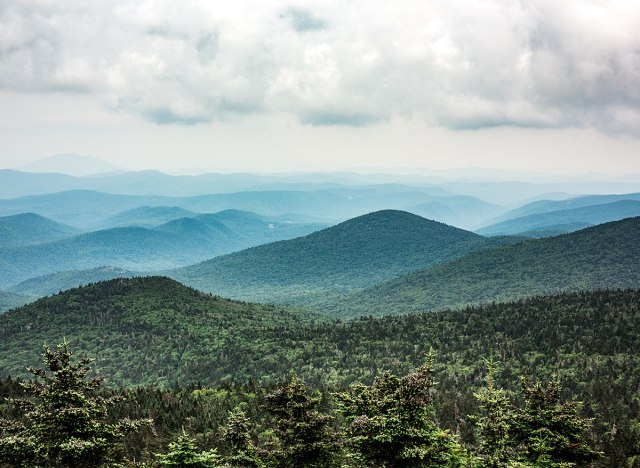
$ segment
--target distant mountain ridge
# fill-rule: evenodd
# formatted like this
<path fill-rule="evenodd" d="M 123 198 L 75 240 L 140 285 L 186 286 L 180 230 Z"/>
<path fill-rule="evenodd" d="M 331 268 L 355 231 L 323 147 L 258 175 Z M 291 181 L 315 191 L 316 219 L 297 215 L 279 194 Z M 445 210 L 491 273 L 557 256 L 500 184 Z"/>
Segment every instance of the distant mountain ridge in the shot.
<path fill-rule="evenodd" d="M 505 239 L 488 239 L 473 233 L 401 211 L 383 210 L 355 218 L 307 236 L 252 248 L 165 273 L 174 278 L 198 289 L 238 298 L 267 301 L 292 301 L 310 294 L 322 294 L 327 291 L 339 292 L 369 286 L 407 272 L 423 268 L 457 258 L 470 252 L 509 241 Z"/>
<path fill-rule="evenodd" d="M 492 301 L 504 301 L 529 296 L 570 291 L 640 287 L 640 216 L 592 227 L 572 233 L 479 251 L 441 265 L 411 273 L 346 297 L 317 302 L 315 306 L 342 316 L 395 314 L 455 307 Z"/>
<path fill-rule="evenodd" d="M 581 229 L 589 226 L 636 216 L 640 216 L 640 201 L 625 199 L 609 203 L 599 204 L 563 210 L 554 210 L 547 212 L 523 216 L 504 221 L 475 231 L 482 235 L 516 235 L 532 231 L 538 231 L 565 226 L 565 232 Z"/>
<path fill-rule="evenodd" d="M 26 246 L 0 248 L 0 289 L 15 285 L 31 278 L 68 270 L 83 270 L 106 266 L 116 267 L 134 271 L 152 271 L 188 265 L 220 255 L 276 240 L 287 239 L 307 234 L 325 226 L 320 224 L 280 222 L 248 212 L 234 211 L 225 211 L 218 214 L 204 215 L 175 219 L 151 229 L 138 227 L 120 227 L 80 234 L 55 241 Z M 68 285 L 68 279 L 61 278 L 63 287 Z M 73 278 L 80 278 L 82 274 L 76 271 Z M 45 280 L 52 287 L 53 278 Z M 90 271 L 86 274 L 91 278 L 94 272 Z"/>
<path fill-rule="evenodd" d="M 80 233 L 79 229 L 59 223 L 34 213 L 24 213 L 10 216 L 0 217 L 0 248 L 18 247 L 61 239 Z"/>
<path fill-rule="evenodd" d="M 42 158 L 32 162 L 18 166 L 16 169 L 27 172 L 40 173 L 58 173 L 65 174 L 77 177 L 124 170 L 120 167 L 105 161 L 91 156 L 83 156 L 75 154 L 58 154 L 51 156 Z"/>

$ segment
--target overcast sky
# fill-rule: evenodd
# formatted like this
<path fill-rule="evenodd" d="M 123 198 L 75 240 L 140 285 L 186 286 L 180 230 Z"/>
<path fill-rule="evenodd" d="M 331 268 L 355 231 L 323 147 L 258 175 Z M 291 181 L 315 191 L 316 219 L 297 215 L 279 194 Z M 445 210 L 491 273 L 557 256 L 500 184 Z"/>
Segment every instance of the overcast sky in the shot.
<path fill-rule="evenodd" d="M 89 154 L 125 167 L 170 169 L 200 167 L 212 170 L 280 171 L 285 170 L 329 170 L 362 167 L 446 168 L 476 166 L 496 168 L 622 174 L 640 171 L 640 1 L 634 0 L 367 0 L 233 1 L 3 0 L 0 4 L 0 167 L 9 167 L 56 153 Z"/>

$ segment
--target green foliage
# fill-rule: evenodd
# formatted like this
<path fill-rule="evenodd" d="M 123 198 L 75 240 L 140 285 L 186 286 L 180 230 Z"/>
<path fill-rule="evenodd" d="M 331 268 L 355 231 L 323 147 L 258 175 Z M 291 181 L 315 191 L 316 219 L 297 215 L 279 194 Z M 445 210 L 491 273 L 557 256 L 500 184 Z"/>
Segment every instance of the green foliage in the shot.
<path fill-rule="evenodd" d="M 491 468 L 499 468 L 505 466 L 515 458 L 513 446 L 510 436 L 513 419 L 513 409 L 505 391 L 496 387 L 494 376 L 496 372 L 497 365 L 492 356 L 485 361 L 487 369 L 486 386 L 479 390 L 475 395 L 480 404 L 479 408 L 480 414 L 474 418 L 477 427 L 479 443 L 478 451 L 484 465 Z"/>
<path fill-rule="evenodd" d="M 215 450 L 207 451 L 198 451 L 194 443 L 194 439 L 183 431 L 182 435 L 178 437 L 177 441 L 170 443 L 166 454 L 156 454 L 161 466 L 177 467 L 182 468 L 212 468 L 221 467 L 221 457 L 217 454 Z"/>
<path fill-rule="evenodd" d="M 358 217 L 304 237 L 264 245 L 213 259 L 166 273 L 171 277 L 204 291 L 209 291 L 226 296 L 260 301 L 305 304 L 328 293 L 340 293 L 373 285 L 405 273 L 445 262 L 477 250 L 500 244 L 502 240 L 488 239 L 473 233 L 401 211 L 383 210 Z"/>
<path fill-rule="evenodd" d="M 401 378 L 388 373 L 376 378 L 371 386 L 359 384 L 353 385 L 348 392 L 335 395 L 340 402 L 339 409 L 349 423 L 346 430 L 348 444 L 354 451 L 356 457 L 368 466 L 397 467 L 461 466 L 462 461 L 461 456 L 462 450 L 455 438 L 448 432 L 438 427 L 433 418 L 431 392 L 435 383 L 433 379 L 433 355 L 429 354 L 426 363 L 415 371 Z"/>
<path fill-rule="evenodd" d="M 609 223 L 552 238 L 532 240 L 472 253 L 457 260 L 422 271 L 415 272 L 344 297 L 319 300 L 312 306 L 342 316 L 401 314 L 497 301 L 503 301 L 543 294 L 553 294 L 563 291 L 583 291 L 618 288 L 636 288 L 640 283 L 640 243 L 638 237 L 640 230 L 640 217 Z"/>
<path fill-rule="evenodd" d="M 578 416 L 578 405 L 574 402 L 560 403 L 560 383 L 556 378 L 544 385 L 540 382 L 531 383 L 528 379 L 523 379 L 522 384 L 523 407 L 516 411 L 513 421 L 513 430 L 514 438 L 525 447 L 525 459 L 536 466 L 547 467 L 560 467 L 581 466 L 597 459 L 602 455 L 593 449 L 585 437 L 586 432 L 591 429 L 592 420 Z"/>
<path fill-rule="evenodd" d="M 198 436 L 199 447 L 217 447 L 221 455 L 227 452 L 216 431 L 225 424 L 230 410 L 244 401 L 248 418 L 259 424 L 252 437 L 257 446 L 268 439 L 268 423 L 259 409 L 264 393 L 292 369 L 312 388 L 341 392 L 356 380 L 368 385 L 385 370 L 402 376 L 419 366 L 430 346 L 438 350 L 437 379 L 440 383 L 433 393 L 435 417 L 441 427 L 459 435 L 464 443 L 475 444 L 475 427 L 466 416 L 479 413 L 476 394 L 486 373 L 482 357 L 493 353 L 501 363 L 501 373 L 494 376 L 496 388 L 502 388 L 512 401 L 520 392 L 520 375 L 535 375 L 547 381 L 555 372 L 562 380 L 562 400 L 584 401 L 579 415 L 594 419 L 593 430 L 597 448 L 606 455 L 596 466 L 624 467 L 638 452 L 640 441 L 640 372 L 640 292 L 636 290 L 574 293 L 416 315 L 334 321 L 290 309 L 230 301 L 200 293 L 165 278 L 142 278 L 127 280 L 115 280 L 61 293 L 0 316 L 0 374 L 24 378 L 23 368 L 36 361 L 41 342 L 58 340 L 65 335 L 73 340 L 75 352 L 96 357 L 95 371 L 109 377 L 109 385 L 156 385 L 163 389 L 149 387 L 121 390 L 128 399 L 112 408 L 121 417 L 154 418 L 157 436 L 136 435 L 128 445 L 128 457 L 139 459 L 145 450 L 158 453 L 186 427 Z M 0 404 L 0 416 L 11 418 L 13 409 Z"/>
<path fill-rule="evenodd" d="M 275 418 L 275 425 L 274 432 L 277 438 L 276 448 L 272 454 L 276 466 L 285 468 L 306 467 L 325 467 L 338 466 L 338 444 L 330 426 L 333 417 L 320 413 L 317 409 L 321 400 L 320 396 L 312 394 L 298 377 L 292 371 L 290 383 L 279 388 L 267 396 L 266 408 Z"/>
<path fill-rule="evenodd" d="M 65 340 L 55 351 L 44 345 L 45 368 L 29 369 L 32 374 L 42 382 L 23 383 L 26 393 L 32 397 L 10 400 L 24 412 L 26 423 L 5 422 L 0 428 L 3 432 L 0 441 L 0 461 L 21 466 L 25 464 L 35 466 L 96 467 L 110 465 L 119 458 L 118 444 L 127 433 L 137 430 L 149 421 L 124 419 L 113 424 L 106 423 L 107 408 L 116 402 L 115 398 L 108 399 L 94 394 L 103 381 L 99 377 L 86 381 L 90 360 L 84 357 L 74 363 L 68 344 Z"/>
<path fill-rule="evenodd" d="M 235 407 L 229 414 L 228 420 L 222 431 L 222 437 L 228 447 L 229 454 L 225 459 L 228 464 L 232 466 L 239 466 L 247 468 L 257 468 L 262 466 L 262 463 L 257 456 L 256 450 L 251 441 L 250 429 L 251 424 L 244 411 L 239 407 Z"/>

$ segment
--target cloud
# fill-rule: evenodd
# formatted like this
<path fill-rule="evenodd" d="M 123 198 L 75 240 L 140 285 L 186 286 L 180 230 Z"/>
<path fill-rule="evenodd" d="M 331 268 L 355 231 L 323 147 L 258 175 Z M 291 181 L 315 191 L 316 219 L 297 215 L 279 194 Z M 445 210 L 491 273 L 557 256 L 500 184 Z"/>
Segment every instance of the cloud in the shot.
<path fill-rule="evenodd" d="M 632 0 L 491 0 L 407 1 L 365 0 L 302 0 L 298 2 L 244 0 L 225 5 L 204 0 L 126 2 L 118 0 L 91 2 L 76 0 L 43 1 L 5 0 L 0 8 L 0 89 L 24 93 L 71 92 L 93 95 L 111 109 L 138 114 L 160 124 L 190 124 L 238 118 L 248 114 L 286 114 L 313 125 L 362 125 L 402 117 L 422 119 L 429 124 L 461 130 L 501 126 L 540 127 L 592 127 L 605 131 L 640 135 L 640 4 Z"/>

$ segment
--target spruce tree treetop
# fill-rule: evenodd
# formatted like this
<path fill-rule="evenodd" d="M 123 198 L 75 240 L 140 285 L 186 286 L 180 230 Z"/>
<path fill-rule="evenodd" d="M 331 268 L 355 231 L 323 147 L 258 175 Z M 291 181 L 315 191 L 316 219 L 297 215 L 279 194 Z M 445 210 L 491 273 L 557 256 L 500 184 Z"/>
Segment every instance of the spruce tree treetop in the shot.
<path fill-rule="evenodd" d="M 120 460 L 119 443 L 126 434 L 150 423 L 150 420 L 134 420 L 124 419 L 112 424 L 105 422 L 108 409 L 122 397 L 105 398 L 96 394 L 96 390 L 101 386 L 103 379 L 97 378 L 87 379 L 91 360 L 83 357 L 75 362 L 66 339 L 53 350 L 45 344 L 43 353 L 45 368 L 28 368 L 37 380 L 22 384 L 28 397 L 10 400 L 9 403 L 18 406 L 24 413 L 25 423 L 0 421 L 0 461 L 18 466 L 67 467 L 89 467 L 112 466 Z"/>

